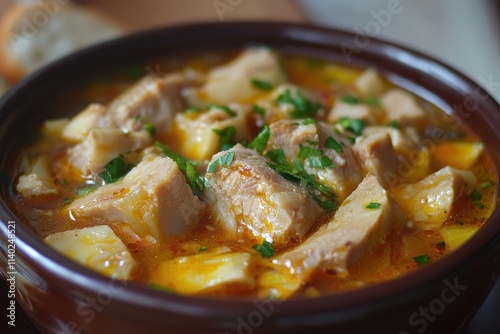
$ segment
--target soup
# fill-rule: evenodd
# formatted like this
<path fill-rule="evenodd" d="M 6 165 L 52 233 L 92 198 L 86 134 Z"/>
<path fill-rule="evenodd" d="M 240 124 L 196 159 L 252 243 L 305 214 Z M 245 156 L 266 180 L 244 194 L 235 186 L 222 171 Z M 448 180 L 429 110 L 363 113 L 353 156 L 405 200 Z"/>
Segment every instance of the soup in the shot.
<path fill-rule="evenodd" d="M 496 180 L 484 145 L 455 120 L 429 103 L 387 81 L 376 69 L 357 69 L 323 60 L 284 55 L 266 47 L 253 47 L 236 54 L 205 55 L 161 63 L 169 69 L 166 73 L 150 73 L 134 84 L 124 76 L 94 83 L 83 89 L 71 103 L 75 106 L 92 101 L 73 117 L 44 121 L 37 142 L 23 149 L 13 180 L 15 192 L 10 200 L 18 215 L 49 245 L 78 262 L 109 277 L 143 283 L 160 290 L 178 294 L 237 298 L 286 298 L 312 296 L 357 288 L 394 278 L 431 263 L 460 246 L 481 227 L 494 209 Z M 125 71 L 132 79 L 144 73 L 134 67 Z"/>

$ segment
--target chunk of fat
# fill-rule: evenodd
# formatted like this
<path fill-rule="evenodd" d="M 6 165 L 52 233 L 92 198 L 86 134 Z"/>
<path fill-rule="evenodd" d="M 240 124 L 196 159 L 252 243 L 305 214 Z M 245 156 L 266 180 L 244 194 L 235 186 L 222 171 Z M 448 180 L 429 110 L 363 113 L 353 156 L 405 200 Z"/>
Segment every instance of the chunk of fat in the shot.
<path fill-rule="evenodd" d="M 251 48 L 244 51 L 235 59 L 231 62 L 222 66 L 215 68 L 208 73 L 206 82 L 202 89 L 210 102 L 226 104 L 232 102 L 236 102 L 248 99 L 263 92 L 254 86 L 251 81 L 255 79 L 266 81 L 274 85 L 278 85 L 286 80 L 285 79 L 277 54 L 268 48 L 259 47 L 261 48 Z"/>
<path fill-rule="evenodd" d="M 101 218 L 111 221 L 128 223 L 132 229 L 142 238 L 148 236 L 158 239 L 171 235 L 182 234 L 197 224 L 205 212 L 205 204 L 194 195 L 177 165 L 172 159 L 148 155 L 120 181 L 100 187 L 95 191 L 74 201 L 68 206 L 69 214 L 74 219 L 81 217 Z"/>
<path fill-rule="evenodd" d="M 364 104 L 358 104 L 354 105 L 352 104 L 346 103 L 340 100 L 337 100 L 327 116 L 327 122 L 331 124 L 337 123 L 341 119 L 345 117 L 358 119 L 362 119 L 364 121 L 368 124 L 374 124 L 377 119 L 375 110 L 369 106 Z"/>
<path fill-rule="evenodd" d="M 203 160 L 210 159 L 213 155 L 219 151 L 220 143 L 220 136 L 213 131 L 214 129 L 221 130 L 233 126 L 236 131 L 234 138 L 235 141 L 241 141 L 247 138 L 249 133 L 246 113 L 239 104 L 232 104 L 228 106 L 237 115 L 231 116 L 219 108 L 214 107 L 193 119 L 189 115 L 181 113 L 176 116 L 173 134 L 177 135 L 176 139 L 178 140 L 180 152 L 185 157 L 196 160 Z"/>
<path fill-rule="evenodd" d="M 82 171 L 83 175 L 96 175 L 102 172 L 105 165 L 121 154 L 142 149 L 152 144 L 153 140 L 147 131 L 124 133 L 120 130 L 112 128 L 98 128 L 90 131 L 86 139 L 81 143 L 69 149 L 68 154 L 69 161 L 77 168 Z"/>
<path fill-rule="evenodd" d="M 30 163 L 25 159 L 22 164 L 23 168 L 23 175 L 20 176 L 16 187 L 17 191 L 24 196 L 29 197 L 43 196 L 57 194 L 57 190 L 53 180 L 53 178 L 49 169 L 49 165 L 45 156 L 40 156 Z"/>
<path fill-rule="evenodd" d="M 273 262 L 278 265 L 287 267 L 293 273 L 305 280 L 313 271 L 320 269 L 340 271 L 347 271 L 352 264 L 361 259 L 370 248 L 383 243 L 386 235 L 391 228 L 401 226 L 405 220 L 403 215 L 397 206 L 392 203 L 388 196 L 387 192 L 380 184 L 374 175 L 369 174 L 345 200 L 329 223 L 323 226 L 299 246 L 280 255 Z M 370 203 L 377 203 L 381 205 L 376 208 L 372 209 L 365 207 Z"/>
<path fill-rule="evenodd" d="M 204 200 L 215 218 L 226 232 L 234 238 L 246 238 L 252 241 L 256 239 L 265 239 L 273 242 L 276 246 L 288 244 L 291 239 L 304 238 L 321 212 L 320 208 L 307 192 L 307 190 L 285 179 L 267 165 L 267 160 L 256 152 L 237 144 L 233 149 L 219 153 L 213 157 L 212 162 L 229 153 L 234 153 L 234 159 L 229 167 L 220 167 L 213 173 L 206 173 L 207 184 L 204 195 Z"/>
<path fill-rule="evenodd" d="M 378 96 L 383 93 L 384 87 L 384 83 L 378 71 L 371 68 L 364 71 L 361 76 L 358 77 L 355 81 L 355 85 L 358 90 L 366 97 Z"/>
<path fill-rule="evenodd" d="M 48 236 L 43 240 L 49 245 L 70 258 L 96 271 L 113 278 L 126 280 L 130 278 L 136 263 L 129 251 L 122 241 L 118 238 L 110 227 L 106 225 L 97 226 L 58 232 Z"/>
<path fill-rule="evenodd" d="M 254 283 L 254 276 L 249 272 L 250 260 L 250 254 L 237 252 L 235 253 L 207 253 L 177 258 L 163 262 L 155 269 L 149 279 L 153 283 L 173 289 L 176 292 L 184 294 L 193 294 L 201 292 L 208 289 L 213 289 L 220 288 L 227 284 L 239 284 L 251 287 Z"/>
<path fill-rule="evenodd" d="M 303 124 L 299 121 L 289 120 L 282 120 L 272 123 L 269 128 L 271 133 L 266 150 L 267 151 L 282 148 L 286 156 L 290 161 L 295 160 L 300 149 L 300 145 L 310 146 L 309 142 L 318 142 L 319 147 L 334 164 L 335 168 L 315 168 L 309 167 L 306 162 L 305 170 L 310 174 L 316 176 L 319 182 L 331 188 L 339 198 L 341 200 L 348 196 L 356 187 L 361 181 L 365 175 L 363 168 L 354 152 L 351 142 L 348 138 L 337 133 L 329 126 L 321 122 L 313 124 Z M 324 143 L 330 136 L 343 146 L 343 152 L 338 152 L 333 149 L 324 147 Z"/>
<path fill-rule="evenodd" d="M 372 134 L 364 137 L 358 137 L 358 138 L 354 146 L 354 150 L 359 158 L 363 163 L 366 172 L 368 172 L 376 176 L 381 184 L 386 188 L 393 183 L 393 177 L 398 171 L 400 164 L 396 153 L 392 144 L 391 138 L 388 132 L 376 132 Z"/>
<path fill-rule="evenodd" d="M 415 97 L 411 94 L 398 88 L 394 88 L 385 93 L 380 100 L 382 105 L 385 109 L 389 120 L 395 120 L 400 124 L 404 126 L 413 126 L 420 127 L 425 124 L 427 116 L 425 111 L 419 106 Z"/>
<path fill-rule="evenodd" d="M 453 206 L 455 201 L 462 195 L 468 195 L 475 185 L 477 180 L 472 172 L 455 169 L 451 167 L 446 167 L 413 184 L 406 184 L 398 186 L 393 192 L 394 198 L 406 214 L 414 223 L 414 225 L 422 229 L 439 229 L 454 210 Z"/>
<path fill-rule="evenodd" d="M 111 126 L 110 122 L 105 117 L 107 110 L 105 106 L 98 104 L 90 104 L 89 106 L 70 120 L 62 130 L 62 138 L 70 142 L 77 143 L 83 141 L 88 135 L 91 129 Z"/>

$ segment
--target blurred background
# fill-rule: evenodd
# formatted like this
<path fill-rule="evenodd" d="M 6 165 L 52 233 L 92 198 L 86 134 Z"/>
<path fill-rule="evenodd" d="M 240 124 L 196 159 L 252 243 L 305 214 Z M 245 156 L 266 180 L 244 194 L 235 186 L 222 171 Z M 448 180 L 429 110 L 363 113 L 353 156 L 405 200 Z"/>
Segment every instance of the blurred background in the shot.
<path fill-rule="evenodd" d="M 204 21 L 265 20 L 302 22 L 343 29 L 395 42 L 433 56 L 454 67 L 468 76 L 500 101 L 500 1 L 494 0 L 344 0 L 206 0 L 72 0 L 78 9 L 93 8 L 90 16 L 97 15 L 104 24 L 113 28 L 107 38 L 161 26 Z M 0 90 L 0 94 L 13 83 L 48 61 L 100 40 L 99 34 L 82 37 L 82 43 L 69 43 L 55 46 L 54 38 L 73 37 L 71 29 L 75 29 L 74 22 L 60 21 L 55 15 L 53 20 L 61 24 L 43 46 L 51 51 L 43 50 L 44 58 L 32 66 L 15 61 L 17 56 L 1 54 L 12 41 L 8 39 L 13 29 L 22 29 L 23 19 L 29 15 L 12 9 L 27 4 L 38 6 L 49 15 L 56 4 L 62 8 L 69 7 L 70 0 L 0 0 Z M 479 333 L 500 333 L 500 319 L 497 315 L 500 308 L 500 280 L 484 305 L 462 334 Z M 387 9 L 395 2 L 400 3 L 397 14 L 390 14 Z M 77 29 L 84 32 L 91 27 L 83 22 Z M 9 57 L 13 58 L 9 64 L 5 59 Z M 8 72 L 13 68 L 18 69 L 13 73 Z M 7 63 L 2 69 L 1 62 Z"/>

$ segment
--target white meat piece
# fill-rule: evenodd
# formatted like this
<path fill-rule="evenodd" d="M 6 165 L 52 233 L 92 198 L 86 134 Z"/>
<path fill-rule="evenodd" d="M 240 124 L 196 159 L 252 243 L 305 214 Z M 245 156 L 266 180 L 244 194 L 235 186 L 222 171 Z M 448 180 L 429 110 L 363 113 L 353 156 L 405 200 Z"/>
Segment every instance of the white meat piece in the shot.
<path fill-rule="evenodd" d="M 157 240 L 170 235 L 182 234 L 197 224 L 205 210 L 205 205 L 193 193 L 177 165 L 172 159 L 150 155 L 147 156 L 121 180 L 115 183 L 102 186 L 93 192 L 72 202 L 68 207 L 70 216 L 76 219 L 83 217 L 103 218 L 109 221 L 128 223 L 141 239 L 149 235 Z"/>
<path fill-rule="evenodd" d="M 368 124 L 372 124 L 376 123 L 375 111 L 367 105 L 363 104 L 351 104 L 344 102 L 340 100 L 337 100 L 329 113 L 327 117 L 327 122 L 331 124 L 335 124 L 342 118 L 346 117 L 348 118 L 361 119 Z"/>
<path fill-rule="evenodd" d="M 91 129 L 111 126 L 110 121 L 105 116 L 108 108 L 99 104 L 90 104 L 87 108 L 72 118 L 62 131 L 62 138 L 71 142 L 75 142 L 75 143 L 83 141 L 88 135 Z"/>
<path fill-rule="evenodd" d="M 305 279 L 316 269 L 333 270 L 341 272 L 348 270 L 350 265 L 361 259 L 370 248 L 384 242 L 386 235 L 391 228 L 399 226 L 405 221 L 398 207 L 391 202 L 386 191 L 380 184 L 375 176 L 369 174 L 342 204 L 330 222 L 323 226 L 300 245 L 293 249 L 284 253 L 277 258 L 274 263 L 286 266 L 292 272 Z M 377 203 L 378 207 L 370 209 L 366 207 L 371 203 Z"/>
<path fill-rule="evenodd" d="M 387 133 L 390 135 L 391 141 L 395 151 L 399 154 L 406 157 L 410 154 L 420 149 L 420 138 L 413 127 L 407 127 L 403 130 L 392 127 L 386 126 L 368 126 L 363 129 L 363 135 L 368 136 L 377 133 Z"/>
<path fill-rule="evenodd" d="M 126 280 L 130 278 L 136 263 L 132 256 L 122 241 L 118 238 L 110 227 L 106 225 L 97 226 L 58 232 L 48 236 L 43 240 L 52 247 L 63 254 L 87 267 L 112 278 Z"/>
<path fill-rule="evenodd" d="M 82 171 L 83 175 L 96 175 L 102 172 L 105 165 L 115 158 L 124 153 L 139 150 L 152 144 L 153 140 L 147 131 L 124 133 L 120 130 L 111 128 L 98 128 L 90 131 L 86 139 L 81 143 L 69 149 L 68 157 L 70 162 L 77 168 Z"/>
<path fill-rule="evenodd" d="M 383 92 L 384 88 L 384 83 L 377 70 L 371 68 L 364 71 L 361 76 L 358 77 L 355 81 L 355 85 L 358 90 L 366 97 L 374 97 L 378 96 Z"/>
<path fill-rule="evenodd" d="M 210 159 L 213 155 L 219 151 L 220 143 L 220 136 L 213 131 L 214 129 L 221 130 L 233 126 L 236 131 L 233 140 L 238 142 L 248 138 L 249 131 L 246 113 L 241 105 L 237 104 L 230 104 L 228 107 L 236 114 L 233 116 L 229 115 L 221 109 L 217 107 L 212 107 L 207 111 L 193 117 L 188 113 L 181 113 L 175 116 L 175 129 L 181 134 L 178 138 L 179 148 L 181 154 L 186 157 L 195 160 L 205 160 Z"/>
<path fill-rule="evenodd" d="M 391 177 L 397 173 L 400 162 L 392 144 L 391 138 L 388 132 L 380 131 L 367 136 L 358 137 L 353 149 L 363 163 L 365 171 L 375 175 L 383 186 L 387 188 L 391 181 Z"/>
<path fill-rule="evenodd" d="M 23 175 L 20 176 L 16 187 L 17 191 L 24 196 L 29 197 L 57 194 L 57 190 L 52 177 L 47 160 L 45 156 L 40 156 L 30 163 L 25 159 L 22 164 L 23 170 Z"/>
<path fill-rule="evenodd" d="M 218 167 L 215 173 L 206 173 L 207 184 L 204 195 L 204 199 L 215 218 L 227 233 L 234 237 L 252 239 L 261 238 L 278 245 L 286 245 L 291 239 L 304 238 L 312 227 L 321 210 L 305 189 L 285 179 L 267 165 L 267 160 L 254 151 L 238 144 L 230 150 L 221 152 L 213 157 L 212 162 L 233 151 L 234 157 L 229 167 Z"/>
<path fill-rule="evenodd" d="M 291 120 L 283 120 L 272 123 L 269 128 L 271 133 L 266 150 L 268 151 L 282 148 L 286 157 L 291 161 L 295 160 L 300 150 L 300 145 L 307 146 L 311 146 L 310 142 L 317 142 L 317 148 L 321 149 L 328 158 L 334 163 L 335 167 L 331 168 L 317 168 L 309 167 L 306 162 L 305 169 L 310 175 L 315 175 L 318 181 L 326 186 L 330 187 L 341 200 L 348 196 L 356 187 L 361 181 L 365 175 L 363 168 L 358 159 L 348 138 L 335 132 L 332 127 L 320 122 L 313 124 L 305 124 L 301 121 Z M 334 149 L 324 147 L 324 144 L 328 137 L 332 137 L 337 142 L 341 144 L 343 152 L 338 152 Z"/>
<path fill-rule="evenodd" d="M 214 289 L 222 287 L 227 284 L 241 284 L 250 286 L 254 284 L 253 275 L 249 272 L 250 254 L 246 253 L 225 253 L 221 254 L 213 253 L 203 253 L 197 255 L 182 257 L 160 263 L 149 279 L 150 282 L 173 289 L 175 293 L 189 294 L 193 294 L 204 291 L 208 289 Z"/>
<path fill-rule="evenodd" d="M 418 127 L 425 123 L 427 116 L 426 112 L 419 106 L 415 97 L 411 94 L 398 88 L 394 88 L 385 93 L 380 100 L 382 106 L 386 109 L 387 117 L 390 121 L 394 120 L 403 126 L 414 126 Z"/>
<path fill-rule="evenodd" d="M 469 171 L 460 170 L 450 167 L 446 167 L 413 184 L 401 185 L 394 190 L 394 198 L 410 219 L 414 222 L 416 226 L 422 229 L 431 229 L 436 230 L 443 224 L 453 211 L 453 206 L 455 202 L 460 196 L 469 195 L 476 183 L 475 175 Z"/>
<path fill-rule="evenodd" d="M 252 84 L 252 80 L 256 79 L 268 82 L 274 85 L 278 85 L 285 81 L 285 78 L 280 65 L 278 57 L 275 52 L 267 48 L 251 48 L 246 50 L 230 63 L 215 68 L 208 73 L 206 84 L 202 87 L 209 101 L 215 103 L 226 104 L 232 102 L 237 102 L 243 99 L 248 99 L 263 92 Z"/>

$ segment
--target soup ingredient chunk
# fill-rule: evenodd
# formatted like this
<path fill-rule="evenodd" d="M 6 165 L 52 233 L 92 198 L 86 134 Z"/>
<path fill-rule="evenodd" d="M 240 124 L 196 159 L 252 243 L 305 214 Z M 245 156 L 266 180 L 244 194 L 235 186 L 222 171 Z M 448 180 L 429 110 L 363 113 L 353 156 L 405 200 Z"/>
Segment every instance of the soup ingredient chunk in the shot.
<path fill-rule="evenodd" d="M 68 207 L 69 213 L 76 219 L 83 217 L 103 218 L 109 221 L 128 223 L 132 229 L 141 237 L 151 236 L 156 239 L 160 239 L 166 236 L 182 234 L 198 223 L 205 211 L 205 205 L 194 195 L 185 178 L 174 161 L 169 158 L 163 158 L 152 154 L 147 156 L 120 181 L 102 186 L 93 192 L 72 202 Z"/>
<path fill-rule="evenodd" d="M 109 226 L 104 225 L 89 227 L 54 233 L 46 237 L 44 241 L 55 249 L 74 260 L 92 269 L 112 278 L 128 280 L 135 266 L 135 261 L 126 247 Z"/>
<path fill-rule="evenodd" d="M 244 286 L 249 286 L 253 285 L 254 281 L 253 275 L 249 272 L 250 254 L 238 252 L 230 253 L 213 253 L 199 254 L 191 256 L 181 257 L 160 263 L 153 273 L 150 278 L 150 282 L 171 289 L 176 293 L 193 294 L 209 289 L 223 288 L 226 284 L 238 284 Z"/>
<path fill-rule="evenodd" d="M 394 190 L 394 198 L 412 221 L 419 227 L 423 229 L 439 229 L 450 215 L 454 209 L 454 204 L 458 198 L 464 195 L 468 196 L 476 183 L 476 178 L 472 172 L 460 170 L 450 167 L 445 167 L 422 180 L 416 183 L 412 184 L 401 185 Z"/>
<path fill-rule="evenodd" d="M 385 93 L 381 98 L 381 104 L 385 109 L 387 114 L 387 118 L 392 121 L 396 121 L 398 124 L 406 126 L 414 126 L 421 127 L 427 123 L 427 115 L 423 108 L 418 103 L 415 96 L 399 88 L 394 88 Z"/>
<path fill-rule="evenodd" d="M 321 227 L 304 242 L 295 248 L 282 254 L 276 259 L 275 263 L 286 266 L 291 272 L 299 275 L 305 279 L 316 269 L 334 270 L 342 272 L 348 270 L 350 265 L 361 259 L 370 248 L 384 242 L 385 236 L 391 228 L 400 226 L 404 221 L 404 217 L 398 207 L 389 200 L 387 191 L 381 186 L 377 178 L 373 175 L 369 174 L 349 196 L 343 202 L 331 221 Z"/>
<path fill-rule="evenodd" d="M 268 160 L 258 154 L 255 150 L 248 149 L 239 144 L 231 149 L 218 153 L 213 158 L 206 175 L 207 183 L 204 198 L 216 221 L 234 238 L 245 236 L 251 240 L 264 239 L 276 245 L 283 245 L 295 238 L 304 238 L 321 212 L 319 207 L 304 188 L 285 179 L 268 166 Z M 225 158 L 232 154 L 231 162 Z M 212 173 L 211 166 L 217 167 Z"/>
<path fill-rule="evenodd" d="M 30 163 L 27 159 L 24 159 L 21 166 L 24 174 L 20 176 L 16 188 L 16 190 L 24 196 L 29 197 L 57 194 L 57 190 L 55 187 L 47 161 L 46 156 L 39 156 Z"/>

